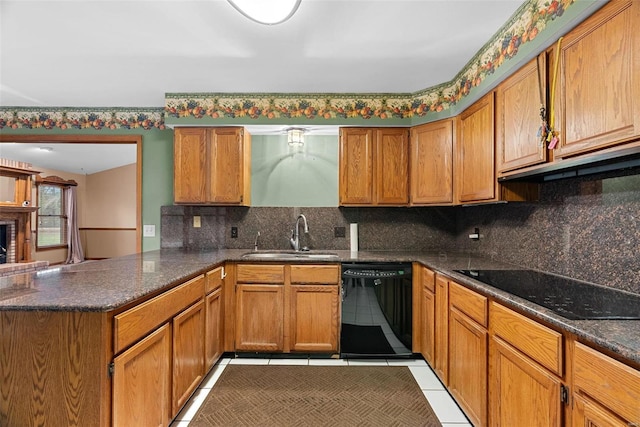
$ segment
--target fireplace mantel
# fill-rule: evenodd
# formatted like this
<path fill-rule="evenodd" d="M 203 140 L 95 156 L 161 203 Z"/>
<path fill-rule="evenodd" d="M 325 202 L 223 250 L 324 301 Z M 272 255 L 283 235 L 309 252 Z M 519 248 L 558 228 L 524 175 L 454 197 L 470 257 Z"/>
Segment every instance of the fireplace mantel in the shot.
<path fill-rule="evenodd" d="M 13 221 L 15 225 L 15 263 L 24 263 L 32 261 L 31 254 L 31 214 L 39 208 L 31 205 L 32 183 L 32 176 L 38 174 L 39 172 L 28 169 L 12 167 L 0 163 L 0 175 L 10 177 L 15 179 L 15 196 L 13 202 L 2 202 L 0 205 L 0 220 L 5 221 Z"/>

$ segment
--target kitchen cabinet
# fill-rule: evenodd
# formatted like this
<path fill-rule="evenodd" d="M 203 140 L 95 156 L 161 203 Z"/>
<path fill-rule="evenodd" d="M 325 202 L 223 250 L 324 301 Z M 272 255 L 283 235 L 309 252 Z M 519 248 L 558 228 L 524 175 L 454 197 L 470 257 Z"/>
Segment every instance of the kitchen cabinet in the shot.
<path fill-rule="evenodd" d="M 414 341 L 419 347 L 413 349 L 414 352 L 422 354 L 428 364 L 433 368 L 435 361 L 435 346 L 436 322 L 435 273 L 431 270 L 421 265 L 416 263 L 413 267 L 415 281 L 414 288 L 416 291 L 416 300 L 421 302 L 419 305 L 414 305 L 414 311 L 419 313 L 419 321 L 415 328 Z"/>
<path fill-rule="evenodd" d="M 573 395 L 574 403 L 572 415 L 574 427 L 583 426 L 627 426 L 640 425 L 640 371 L 626 365 L 579 342 L 573 342 Z"/>
<path fill-rule="evenodd" d="M 174 203 L 179 204 L 194 204 L 237 205 L 248 206 L 250 202 L 250 166 L 251 162 L 250 149 L 250 134 L 241 127 L 227 127 L 197 128 L 174 128 Z"/>
<path fill-rule="evenodd" d="M 335 266 L 307 265 L 294 265 L 290 267 L 291 273 L 291 351 L 326 352 L 337 352 L 339 339 L 338 335 L 339 327 L 339 269 Z"/>
<path fill-rule="evenodd" d="M 284 265 L 249 265 L 239 264 L 237 268 L 236 303 L 235 307 L 236 331 L 235 349 L 242 351 L 253 351 L 280 352 L 284 351 L 284 328 L 285 300 Z"/>
<path fill-rule="evenodd" d="M 172 336 L 173 340 L 172 351 L 172 377 L 172 416 L 176 415 L 202 380 L 205 372 L 205 338 L 204 334 L 205 318 L 205 306 L 203 298 L 173 318 L 172 325 Z"/>
<path fill-rule="evenodd" d="M 496 196 L 496 177 L 494 171 L 495 154 L 494 149 L 494 93 L 490 92 L 468 108 L 458 116 L 459 124 L 458 128 L 456 180 L 458 185 L 458 198 L 460 203 L 469 203 L 494 200 Z"/>
<path fill-rule="evenodd" d="M 118 356 L 114 360 L 113 389 L 113 426 L 167 426 L 171 418 L 171 331 L 170 324 L 166 324 Z"/>
<path fill-rule="evenodd" d="M 456 163 L 454 179 L 457 191 L 457 204 L 475 204 L 502 201 L 530 201 L 537 200 L 539 189 L 537 184 L 521 182 L 506 182 L 498 184 L 495 169 L 494 106 L 494 92 L 490 92 L 468 108 L 458 116 L 457 137 L 455 152 L 456 156 Z"/>
<path fill-rule="evenodd" d="M 496 168 L 499 175 L 505 172 L 546 162 L 548 157 L 548 153 L 545 142 L 537 135 L 541 125 L 540 108 L 547 105 L 546 100 L 546 54 L 543 53 L 528 63 L 500 84 L 496 89 L 495 109 L 496 117 L 496 147 L 497 151 Z"/>
<path fill-rule="evenodd" d="M 280 352 L 334 352 L 338 350 L 339 336 L 340 302 L 339 298 L 340 266 L 333 264 L 236 264 L 235 311 L 235 351 Z"/>
<path fill-rule="evenodd" d="M 449 283 L 447 277 L 436 274 L 435 281 L 435 358 L 433 367 L 434 371 L 445 385 L 448 385 L 448 350 L 449 328 L 449 301 L 448 297 L 449 289 Z"/>
<path fill-rule="evenodd" d="M 493 426 L 561 426 L 563 421 L 563 404 L 561 398 L 563 367 L 563 338 L 561 334 L 492 301 L 490 308 L 489 383 L 489 424 Z"/>
<path fill-rule="evenodd" d="M 430 205 L 448 205 L 453 203 L 453 145 L 454 119 L 449 119 L 420 125 L 410 129 L 410 202 L 411 206 Z"/>
<path fill-rule="evenodd" d="M 463 409 L 474 426 L 487 426 L 487 369 L 488 363 L 487 298 L 472 291 L 454 282 L 449 282 L 449 341 L 448 364 L 448 386 L 451 393 Z"/>
<path fill-rule="evenodd" d="M 114 425 L 165 425 L 176 414 L 202 379 L 204 374 L 204 275 L 200 275 L 155 297 L 114 316 L 113 398 L 113 413 Z"/>
<path fill-rule="evenodd" d="M 554 46 L 550 54 L 551 60 L 559 53 L 557 91 L 554 102 L 556 121 L 555 127 L 559 132 L 559 142 L 554 153 L 556 157 L 567 157 L 609 147 L 638 139 L 640 135 L 640 49 L 640 34 L 637 30 L 640 23 L 640 3 L 632 0 L 612 0 L 562 38 L 560 47 Z M 550 70 L 555 69 L 555 64 L 550 64 Z"/>
<path fill-rule="evenodd" d="M 205 304 L 206 308 L 205 329 L 205 371 L 208 371 L 222 355 L 223 351 L 224 314 L 223 303 L 223 287 L 225 275 L 225 269 L 221 266 L 205 274 Z"/>
<path fill-rule="evenodd" d="M 408 130 L 404 128 L 340 128 L 339 160 L 339 203 L 343 206 L 374 206 L 378 205 L 399 206 L 407 205 L 409 201 L 409 182 L 408 178 L 409 164 L 409 145 Z"/>

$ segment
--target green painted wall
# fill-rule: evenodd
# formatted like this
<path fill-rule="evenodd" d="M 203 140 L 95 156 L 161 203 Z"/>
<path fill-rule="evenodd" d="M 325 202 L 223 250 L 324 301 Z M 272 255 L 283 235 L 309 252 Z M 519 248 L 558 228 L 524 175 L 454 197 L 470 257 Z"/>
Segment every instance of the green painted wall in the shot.
<path fill-rule="evenodd" d="M 289 147 L 286 135 L 253 135 L 252 139 L 251 184 L 251 206 L 281 207 L 285 206 L 326 207 L 338 206 L 338 136 L 306 136 L 304 145 L 300 147 Z"/>

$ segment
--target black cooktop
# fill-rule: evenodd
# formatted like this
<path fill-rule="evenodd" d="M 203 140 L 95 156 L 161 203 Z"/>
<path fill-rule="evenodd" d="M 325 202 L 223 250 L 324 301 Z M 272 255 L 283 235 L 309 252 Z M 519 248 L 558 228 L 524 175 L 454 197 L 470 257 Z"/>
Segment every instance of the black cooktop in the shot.
<path fill-rule="evenodd" d="M 625 320 L 640 319 L 640 295 L 632 294 L 563 277 L 531 270 L 454 270 L 460 273 L 549 309 L 566 318 L 573 320 L 601 319 L 614 320 Z"/>

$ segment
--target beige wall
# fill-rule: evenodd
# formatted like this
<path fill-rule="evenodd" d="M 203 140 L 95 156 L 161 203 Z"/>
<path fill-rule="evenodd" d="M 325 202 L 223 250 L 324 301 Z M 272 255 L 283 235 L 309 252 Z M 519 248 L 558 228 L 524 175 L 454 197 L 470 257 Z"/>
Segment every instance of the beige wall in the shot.
<path fill-rule="evenodd" d="M 34 165 L 34 170 L 41 170 L 41 176 L 55 175 L 67 180 L 73 179 L 77 182 L 79 228 L 81 229 L 81 239 L 86 259 L 109 258 L 134 253 L 136 249 L 136 230 L 122 230 L 136 228 L 136 178 L 137 170 L 136 163 L 89 175 L 81 175 L 58 171 L 39 168 Z M 34 243 L 33 248 L 33 260 L 45 260 L 52 264 L 64 263 L 68 252 L 64 249 L 60 249 L 36 252 Z M 35 233 L 35 213 L 32 222 L 32 228 Z M 112 230 L 90 230 L 99 228 Z M 33 199 L 35 203 L 35 186 Z"/>
<path fill-rule="evenodd" d="M 98 228 L 136 228 L 136 163 L 86 176 L 87 182 L 85 200 L 85 208 L 83 222 L 83 227 Z"/>

